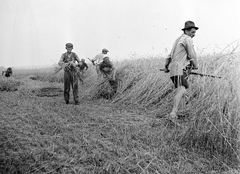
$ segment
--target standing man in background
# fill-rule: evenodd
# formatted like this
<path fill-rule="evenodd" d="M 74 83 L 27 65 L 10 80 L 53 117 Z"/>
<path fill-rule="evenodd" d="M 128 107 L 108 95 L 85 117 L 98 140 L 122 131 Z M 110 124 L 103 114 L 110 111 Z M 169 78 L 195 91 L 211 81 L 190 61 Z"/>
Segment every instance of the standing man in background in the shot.
<path fill-rule="evenodd" d="M 103 53 L 97 54 L 92 60 L 93 65 L 95 60 L 96 61 L 95 65 L 96 63 L 96 71 L 98 75 L 98 79 L 101 75 L 100 68 L 100 64 L 102 63 L 104 56 L 106 56 L 109 51 L 105 48 L 104 49 L 103 47 L 102 52 Z"/>
<path fill-rule="evenodd" d="M 186 21 L 183 29 L 183 33 L 174 43 L 171 51 L 169 55 L 166 59 L 165 66 L 165 72 L 169 72 L 170 70 L 170 77 L 177 90 L 176 94 L 174 98 L 174 101 L 172 110 L 170 114 L 170 117 L 174 119 L 178 117 L 177 116 L 178 106 L 183 95 L 189 87 L 187 79 L 188 79 L 187 68 L 186 70 L 187 65 L 190 65 L 191 69 L 195 70 L 198 69 L 196 54 L 193 45 L 193 41 L 192 39 L 195 35 L 197 29 L 198 31 L 198 27 L 195 26 L 194 22 L 190 21 Z"/>
<path fill-rule="evenodd" d="M 71 43 L 67 43 L 65 48 L 68 51 L 62 54 L 60 59 L 58 65 L 64 68 L 64 97 L 66 104 L 69 104 L 70 94 L 70 86 L 72 86 L 73 93 L 73 97 L 75 102 L 75 105 L 78 105 L 79 103 L 78 90 L 78 78 L 77 73 L 78 69 L 76 66 L 78 65 L 75 63 L 77 60 L 78 64 L 80 62 L 79 58 L 76 53 L 72 52 L 73 46 L 73 44 Z"/>

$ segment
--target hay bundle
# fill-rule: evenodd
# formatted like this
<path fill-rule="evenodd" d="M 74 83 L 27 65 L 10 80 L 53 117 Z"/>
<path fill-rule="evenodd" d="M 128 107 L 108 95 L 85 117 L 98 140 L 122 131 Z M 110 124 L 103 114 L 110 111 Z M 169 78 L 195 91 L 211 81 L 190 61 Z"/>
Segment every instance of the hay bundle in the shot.
<path fill-rule="evenodd" d="M 91 92 L 92 94 L 92 98 L 95 99 L 102 98 L 107 99 L 111 99 L 114 95 L 116 92 L 116 91 L 112 86 L 109 81 L 110 80 L 104 79 L 100 81 L 92 88 Z"/>

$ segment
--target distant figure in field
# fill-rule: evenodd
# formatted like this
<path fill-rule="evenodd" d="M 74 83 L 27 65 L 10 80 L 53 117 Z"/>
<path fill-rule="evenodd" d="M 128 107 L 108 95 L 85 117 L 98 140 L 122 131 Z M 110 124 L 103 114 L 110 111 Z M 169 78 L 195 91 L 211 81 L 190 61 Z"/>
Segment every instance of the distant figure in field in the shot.
<path fill-rule="evenodd" d="M 101 64 L 105 55 L 107 55 L 108 51 L 109 52 L 105 47 L 104 49 L 103 47 L 102 52 L 103 53 L 97 54 L 92 60 L 93 65 L 96 60 L 95 66 L 96 64 L 96 71 L 98 75 L 98 78 L 102 75 L 100 71 L 99 65 Z"/>
<path fill-rule="evenodd" d="M 13 74 L 12 68 L 10 67 L 8 67 L 6 71 L 2 71 L 2 76 L 4 76 L 8 78 L 9 77 Z"/>
<path fill-rule="evenodd" d="M 177 38 L 173 45 L 172 49 L 169 55 L 166 59 L 165 66 L 165 72 L 169 72 L 170 70 L 170 77 L 177 90 L 177 92 L 174 98 L 174 101 L 172 110 L 170 114 L 171 119 L 172 118 L 178 118 L 177 114 L 178 108 L 178 106 L 183 95 L 186 91 L 187 88 L 189 88 L 188 80 L 188 73 L 189 69 L 187 69 L 187 67 L 191 67 L 192 71 L 198 69 L 197 59 L 195 51 L 193 45 L 193 41 L 192 39 L 195 35 L 197 29 L 198 31 L 198 27 L 195 26 L 194 22 L 190 21 L 186 21 L 185 24 L 184 28 L 182 29 L 183 33 L 179 38 Z"/>
<path fill-rule="evenodd" d="M 77 67 L 79 67 L 80 71 L 84 72 L 88 69 L 88 65 L 85 63 L 85 59 L 80 59 L 82 60 L 78 63 Z"/>
<path fill-rule="evenodd" d="M 115 80 L 115 76 L 116 72 L 114 67 L 112 63 L 109 58 L 109 56 L 105 55 L 103 58 L 103 60 L 99 65 L 100 72 L 105 76 L 103 77 L 110 79 Z"/>
<path fill-rule="evenodd" d="M 66 47 L 67 52 L 63 53 L 58 63 L 58 65 L 64 68 L 64 97 L 66 104 L 69 104 L 70 94 L 70 87 L 72 86 L 73 93 L 73 97 L 75 102 L 75 106 L 79 104 L 78 87 L 78 79 L 77 72 L 78 70 L 76 62 L 80 63 L 80 60 L 76 53 L 72 52 L 73 46 L 73 44 L 71 43 L 67 43 L 65 49 Z"/>
<path fill-rule="evenodd" d="M 116 93 L 117 87 L 116 77 L 116 72 L 115 68 L 107 55 L 106 54 L 103 58 L 103 61 L 99 64 L 99 68 L 100 72 L 104 75 L 102 76 L 107 79 L 112 87 L 115 91 Z"/>
<path fill-rule="evenodd" d="M 79 69 L 77 73 L 78 77 L 81 82 L 83 82 L 83 76 L 86 71 L 87 69 L 88 71 L 88 66 L 85 62 L 85 59 L 81 59 L 81 60 L 78 64 L 77 66 Z"/>

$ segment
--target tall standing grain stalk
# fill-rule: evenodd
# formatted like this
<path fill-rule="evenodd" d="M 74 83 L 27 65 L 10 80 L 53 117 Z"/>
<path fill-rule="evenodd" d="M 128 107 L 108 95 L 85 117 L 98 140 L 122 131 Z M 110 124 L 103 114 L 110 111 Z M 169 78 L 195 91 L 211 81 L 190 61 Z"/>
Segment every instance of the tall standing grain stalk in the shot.
<path fill-rule="evenodd" d="M 118 91 L 120 95 L 117 96 L 114 100 L 114 102 L 119 102 L 123 104 L 129 104 L 146 105 L 147 100 L 154 100 L 157 95 L 155 95 L 159 90 L 155 90 L 154 87 L 157 86 L 157 88 L 164 88 L 165 82 L 166 82 L 166 78 L 165 74 L 160 74 L 162 73 L 158 70 L 164 64 L 160 62 L 163 61 L 160 57 L 155 57 L 157 58 L 141 58 L 133 60 L 128 60 L 125 64 L 121 64 L 121 65 L 118 69 L 118 75 L 122 82 L 121 88 Z"/>
<path fill-rule="evenodd" d="M 236 71 L 240 64 L 239 55 L 227 55 L 221 59 L 217 59 L 216 57 L 202 57 L 200 64 L 200 71 L 222 76 L 222 79 L 195 77 L 192 89 L 195 88 L 197 95 L 196 100 L 192 102 L 190 100 L 191 108 L 189 114 L 192 118 L 191 126 L 187 129 L 185 134 L 180 138 L 179 143 L 189 149 L 194 149 L 203 152 L 204 155 L 211 157 L 217 157 L 222 164 L 233 165 L 239 161 L 238 143 L 239 127 L 238 129 L 239 121 L 239 100 L 237 96 L 238 88 L 235 82 L 237 81 Z M 212 60 L 213 64 L 207 64 L 208 60 Z"/>
<path fill-rule="evenodd" d="M 239 129 L 239 113 L 238 86 L 236 74 L 239 66 L 239 55 L 231 53 L 231 54 L 220 55 L 221 59 L 217 56 L 199 57 L 199 68 L 197 72 L 213 75 L 221 76 L 224 78 L 217 78 L 194 76 L 189 77 L 190 88 L 182 101 L 179 112 L 188 119 L 184 121 L 188 123 L 188 127 L 180 134 L 176 138 L 181 146 L 200 152 L 205 156 L 213 158 L 216 157 L 222 164 L 231 165 L 238 161 L 239 157 L 237 148 Z M 128 106 L 135 106 L 156 111 L 163 115 L 167 115 L 171 110 L 173 99 L 175 92 L 173 85 L 169 79 L 169 75 L 158 70 L 163 67 L 164 59 L 160 58 L 139 58 L 141 59 L 129 60 L 126 64 L 122 64 L 118 68 L 118 75 L 122 82 L 122 86 L 118 90 L 118 94 L 112 101 L 120 104 L 124 104 Z"/>
<path fill-rule="evenodd" d="M 56 82 L 63 82 L 63 70 L 64 72 L 63 68 L 57 65 L 54 65 L 53 69 L 52 69 L 51 73 L 50 73 L 44 77 L 41 79 L 45 81 Z"/>

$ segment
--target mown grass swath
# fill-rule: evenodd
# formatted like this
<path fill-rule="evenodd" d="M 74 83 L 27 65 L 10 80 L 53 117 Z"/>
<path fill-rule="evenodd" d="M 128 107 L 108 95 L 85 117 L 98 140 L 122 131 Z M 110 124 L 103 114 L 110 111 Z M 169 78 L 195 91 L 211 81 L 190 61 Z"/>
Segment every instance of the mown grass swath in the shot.
<path fill-rule="evenodd" d="M 47 102 L 35 106 L 30 106 L 35 98 L 28 99 L 26 95 L 21 95 L 20 101 L 15 102 L 28 107 L 29 114 L 23 110 L 18 111 L 18 119 L 16 120 L 12 110 L 8 112 L 5 108 L 4 113 L 12 114 L 10 118 L 4 114 L 2 120 L 13 120 L 9 122 L 2 121 L 5 125 L 1 126 L 2 140 L 2 146 L 5 150 L 5 164 L 9 167 L 15 166 L 15 171 L 30 171 L 34 173 L 56 173 L 60 171 L 72 173 L 126 173 L 150 173 L 199 172 L 222 171 L 226 170 L 234 172 L 239 163 L 239 101 L 240 93 L 239 89 L 240 79 L 239 75 L 240 55 L 236 53 L 199 56 L 199 67 L 197 71 L 206 74 L 221 76 L 222 78 L 191 76 L 189 80 L 190 88 L 181 103 L 179 114 L 183 116 L 183 128 L 171 127 L 156 116 L 165 116 L 170 112 L 175 91 L 168 75 L 158 70 L 163 67 L 164 58 L 146 56 L 114 63 L 117 69 L 116 78 L 118 82 L 117 92 L 107 100 L 101 99 L 112 93 L 106 81 L 97 81 L 95 67 L 90 65 L 89 71 L 85 75 L 84 84 L 79 83 L 80 87 L 81 98 L 87 102 L 94 101 L 93 104 L 100 100 L 98 111 L 94 114 L 87 114 L 93 106 L 81 110 L 75 109 L 64 110 L 59 103 L 51 104 Z M 48 70 L 31 70 L 14 73 L 13 78 L 17 78 L 29 75 L 36 75 L 40 81 L 62 82 L 63 70 L 54 68 Z M 114 106 L 117 109 L 122 108 L 142 114 L 128 115 L 129 119 L 140 120 L 131 124 L 125 119 L 120 121 L 115 119 L 120 118 L 125 113 L 114 113 L 114 118 L 107 115 L 107 111 L 113 111 Z M 108 109 L 100 106 L 103 101 L 112 106 Z M 59 106 L 55 113 L 48 113 L 50 108 Z"/>

